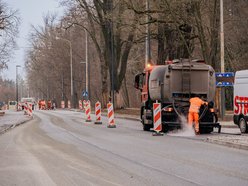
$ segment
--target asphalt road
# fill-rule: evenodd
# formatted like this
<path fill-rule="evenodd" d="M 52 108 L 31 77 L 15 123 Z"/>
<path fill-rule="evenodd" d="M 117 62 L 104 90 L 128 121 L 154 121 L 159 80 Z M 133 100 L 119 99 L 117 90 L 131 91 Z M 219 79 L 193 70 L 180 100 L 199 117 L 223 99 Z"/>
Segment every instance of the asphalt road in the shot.
<path fill-rule="evenodd" d="M 10 131 L 0 136 L 0 185 L 26 185 L 84 185 L 82 186 L 95 185 L 107 186 L 116 185 L 150 185 L 154 186 L 163 185 L 235 185 L 248 185 L 248 151 L 231 148 L 204 142 L 208 135 L 182 137 L 179 135 L 152 136 L 152 132 L 145 132 L 141 130 L 141 125 L 139 122 L 122 119 L 116 119 L 117 128 L 106 128 L 107 119 L 103 118 L 103 125 L 96 125 L 92 123 L 85 123 L 85 118 L 82 113 L 65 111 L 36 111 L 33 120 Z"/>

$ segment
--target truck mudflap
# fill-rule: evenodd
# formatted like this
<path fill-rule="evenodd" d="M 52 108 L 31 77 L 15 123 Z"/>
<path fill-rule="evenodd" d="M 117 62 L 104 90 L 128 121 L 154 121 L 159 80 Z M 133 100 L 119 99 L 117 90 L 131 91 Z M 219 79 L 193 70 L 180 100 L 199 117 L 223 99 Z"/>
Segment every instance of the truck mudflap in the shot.
<path fill-rule="evenodd" d="M 202 128 L 218 128 L 218 133 L 222 132 L 221 131 L 221 126 L 217 121 L 216 123 L 210 122 L 199 122 L 199 127 Z M 165 127 L 181 128 L 181 126 L 182 124 L 178 122 L 167 122 L 163 121 L 162 124 L 166 126 Z"/>
<path fill-rule="evenodd" d="M 162 121 L 162 124 L 166 126 L 167 127 L 173 127 L 178 128 L 176 127 L 180 128 L 181 127 L 181 123 L 177 122 L 168 122 Z"/>

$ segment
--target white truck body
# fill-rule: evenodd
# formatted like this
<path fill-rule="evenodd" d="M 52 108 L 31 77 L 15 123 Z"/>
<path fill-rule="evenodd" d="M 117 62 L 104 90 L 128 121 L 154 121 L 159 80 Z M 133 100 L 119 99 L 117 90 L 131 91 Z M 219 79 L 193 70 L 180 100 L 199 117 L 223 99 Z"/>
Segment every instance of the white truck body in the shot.
<path fill-rule="evenodd" d="M 24 104 L 27 103 L 32 104 L 32 110 L 34 110 L 35 103 L 35 99 L 33 98 L 21 98 L 22 111 L 24 108 Z"/>
<path fill-rule="evenodd" d="M 235 73 L 234 88 L 234 118 L 233 116 L 234 123 L 238 125 L 239 126 L 242 133 L 247 133 L 248 131 L 248 127 L 247 122 L 248 124 L 248 70 L 240 70 L 242 71 L 238 71 Z"/>

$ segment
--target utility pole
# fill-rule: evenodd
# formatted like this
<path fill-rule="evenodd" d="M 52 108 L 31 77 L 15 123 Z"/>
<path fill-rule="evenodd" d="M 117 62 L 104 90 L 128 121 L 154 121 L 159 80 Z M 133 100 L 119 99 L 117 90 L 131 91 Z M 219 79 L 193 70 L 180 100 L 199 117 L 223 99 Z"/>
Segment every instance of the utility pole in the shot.
<path fill-rule="evenodd" d="M 149 8 L 150 10 L 149 0 L 146 0 L 146 5 L 147 17 L 146 32 L 146 54 L 145 63 L 145 67 L 147 67 L 147 66 L 151 61 L 151 55 L 150 40 L 150 21 Z"/>
<path fill-rule="evenodd" d="M 111 98 L 113 99 L 111 99 L 113 106 L 114 109 L 115 107 L 115 93 L 114 78 L 114 65 L 115 59 L 114 61 L 115 56 L 114 51 L 114 35 L 113 20 L 113 6 L 114 0 L 111 5 L 111 11 L 112 9 L 111 15 L 112 13 L 111 18 L 111 24 L 110 22 L 111 26 L 111 69 L 112 67 L 111 72 L 111 85 L 112 83 L 111 92 Z"/>
<path fill-rule="evenodd" d="M 18 67 L 22 67 L 20 65 L 16 65 L 16 103 L 18 109 Z"/>
<path fill-rule="evenodd" d="M 90 101 L 89 86 L 89 72 L 88 57 L 88 34 L 86 28 L 85 30 L 85 56 L 86 70 L 86 91 L 88 95 L 89 96 L 87 96 Z"/>
<path fill-rule="evenodd" d="M 225 72 L 224 59 L 224 30 L 223 13 L 223 0 L 220 0 L 220 52 L 221 68 L 221 73 L 224 73 Z M 221 87 L 221 118 L 224 119 L 225 113 L 225 87 Z"/>
<path fill-rule="evenodd" d="M 90 96 L 89 85 L 89 71 L 88 56 L 88 34 L 86 28 L 85 30 L 85 61 L 80 62 L 80 64 L 85 64 L 85 90 L 88 95 L 84 97 L 86 97 L 86 99 L 90 100 Z"/>

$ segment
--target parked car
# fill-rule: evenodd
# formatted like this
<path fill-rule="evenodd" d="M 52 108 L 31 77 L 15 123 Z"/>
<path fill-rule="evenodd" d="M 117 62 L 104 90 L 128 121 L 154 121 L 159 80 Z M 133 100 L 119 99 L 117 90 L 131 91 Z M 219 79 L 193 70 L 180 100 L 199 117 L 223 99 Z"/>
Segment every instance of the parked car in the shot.
<path fill-rule="evenodd" d="M 248 90 L 248 70 L 240 70 L 242 71 L 237 71 L 235 75 L 234 86 L 234 113 L 233 120 L 235 124 L 239 126 L 241 133 L 248 133 Z"/>
<path fill-rule="evenodd" d="M 0 102 L 0 110 L 2 110 L 5 104 L 5 102 L 1 101 Z"/>

